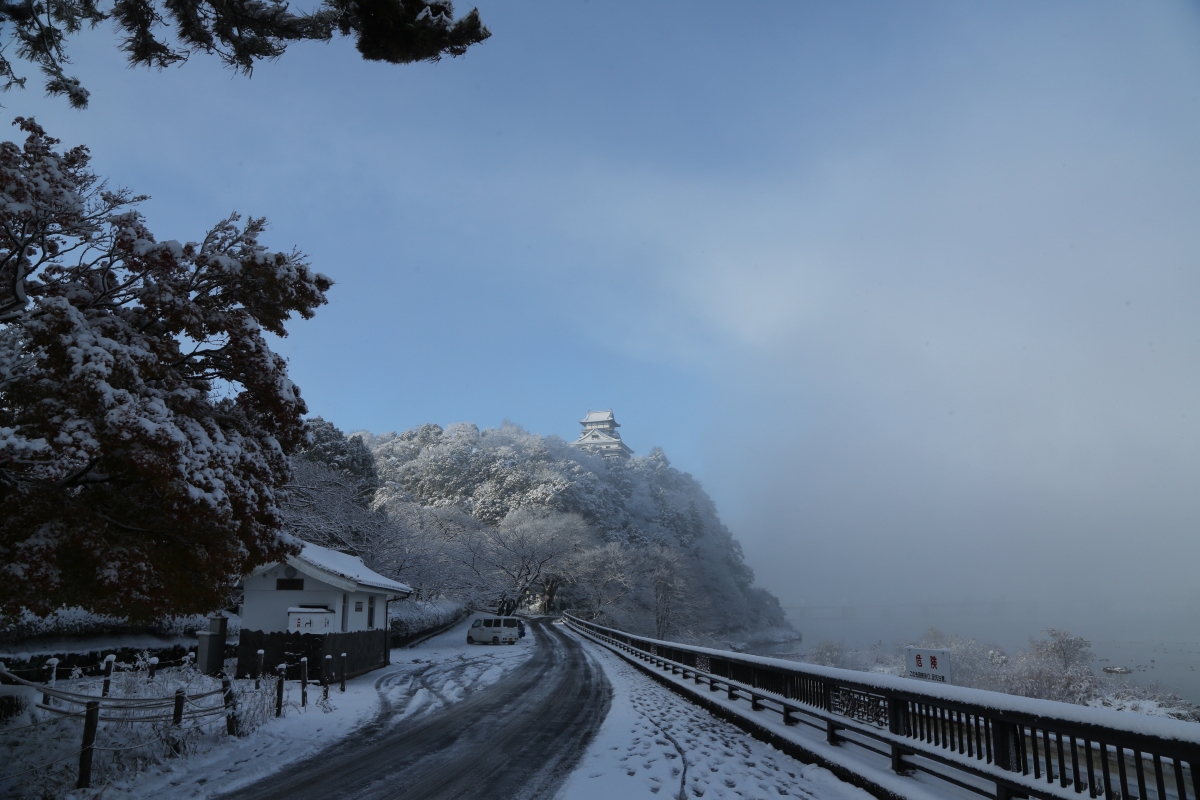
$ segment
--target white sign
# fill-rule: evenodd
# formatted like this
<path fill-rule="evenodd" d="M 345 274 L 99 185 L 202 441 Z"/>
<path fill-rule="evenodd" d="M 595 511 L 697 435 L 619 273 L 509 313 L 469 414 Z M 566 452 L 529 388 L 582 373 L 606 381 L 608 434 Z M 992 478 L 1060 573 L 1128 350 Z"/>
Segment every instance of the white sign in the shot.
<path fill-rule="evenodd" d="M 944 649 L 926 649 L 909 646 L 905 648 L 906 660 L 906 671 L 908 677 L 946 684 L 953 684 L 949 651 Z"/>
<path fill-rule="evenodd" d="M 332 632 L 334 612 L 330 610 L 313 608 L 294 608 L 288 608 L 288 630 L 294 632 L 322 634 Z"/>

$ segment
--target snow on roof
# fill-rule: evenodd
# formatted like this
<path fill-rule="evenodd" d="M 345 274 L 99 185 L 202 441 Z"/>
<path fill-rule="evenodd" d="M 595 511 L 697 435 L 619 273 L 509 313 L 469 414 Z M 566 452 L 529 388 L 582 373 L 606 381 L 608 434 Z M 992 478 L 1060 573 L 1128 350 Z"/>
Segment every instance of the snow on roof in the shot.
<path fill-rule="evenodd" d="M 407 595 L 411 594 L 413 590 L 408 586 L 380 575 L 366 567 L 360 558 L 308 543 L 304 543 L 300 555 L 288 558 L 289 563 L 298 568 L 311 567 L 338 578 L 355 583 L 362 588 L 372 588 Z"/>
<path fill-rule="evenodd" d="M 615 418 L 612 409 L 605 411 L 588 411 L 581 423 L 584 424 L 599 422 L 611 421 L 615 422 Z"/>

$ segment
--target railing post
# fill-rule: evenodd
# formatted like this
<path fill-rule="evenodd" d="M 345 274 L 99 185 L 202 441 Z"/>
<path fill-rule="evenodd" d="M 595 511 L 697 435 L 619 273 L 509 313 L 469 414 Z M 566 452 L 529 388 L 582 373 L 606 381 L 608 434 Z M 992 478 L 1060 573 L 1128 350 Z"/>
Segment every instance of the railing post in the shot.
<path fill-rule="evenodd" d="M 153 680 L 155 677 L 157 666 L 160 660 L 156 657 L 151 657 L 148 661 L 148 680 Z"/>
<path fill-rule="evenodd" d="M 239 735 L 238 712 L 236 699 L 233 689 L 231 680 L 227 677 L 222 677 L 222 686 L 224 705 L 226 710 L 227 726 L 228 735 L 235 736 Z"/>
<path fill-rule="evenodd" d="M 79 774 L 76 788 L 90 788 L 93 753 L 98 725 L 100 704 L 98 700 L 87 701 L 83 737 L 82 748 L 80 753 Z"/>
<path fill-rule="evenodd" d="M 787 726 L 796 726 L 799 722 L 795 715 L 795 709 L 790 706 L 784 705 L 783 718 L 783 723 Z"/>
<path fill-rule="evenodd" d="M 730 681 L 727 681 L 727 700 L 734 700 L 738 699 L 738 695 L 734 684 L 731 679 Z"/>
<path fill-rule="evenodd" d="M 102 697 L 107 697 L 110 691 L 111 677 L 116 656 L 110 653 L 105 659 L 104 664 L 105 664 L 104 679 L 102 689 Z"/>
<path fill-rule="evenodd" d="M 888 727 L 891 734 L 902 737 L 905 733 L 905 703 L 897 698 L 888 696 L 887 700 L 888 706 Z M 891 761 L 891 767 L 894 772 L 904 774 L 907 770 L 903 760 L 904 751 L 899 745 L 893 742 L 890 747 Z"/>
<path fill-rule="evenodd" d="M 826 680 L 823 684 L 824 691 L 823 698 L 825 709 L 828 713 L 833 713 L 833 684 Z M 826 720 L 826 734 L 827 742 L 831 745 L 839 745 L 837 733 L 838 726 L 831 720 Z"/>
<path fill-rule="evenodd" d="M 346 690 L 346 686 L 348 663 L 347 653 L 343 652 L 341 656 L 340 690 L 343 694 Z"/>
<path fill-rule="evenodd" d="M 308 680 L 307 665 L 308 660 L 307 657 L 302 657 L 300 661 L 301 679 L 301 704 L 302 708 L 306 708 L 307 700 L 307 684 Z"/>
<path fill-rule="evenodd" d="M 1016 739 L 1017 734 L 1016 726 L 1011 723 L 998 720 L 991 720 L 991 728 L 994 764 L 1007 771 L 1021 771 L 1019 766 L 1015 762 L 1019 750 Z"/>
<path fill-rule="evenodd" d="M 1017 726 L 1011 723 L 993 719 L 991 723 L 993 758 L 995 765 L 1006 771 L 1021 772 L 1021 767 L 1018 763 L 1020 751 L 1016 736 L 1022 735 Z M 1015 793 L 1006 785 L 996 781 L 996 800 L 1010 800 L 1010 798 L 1024 796 Z"/>

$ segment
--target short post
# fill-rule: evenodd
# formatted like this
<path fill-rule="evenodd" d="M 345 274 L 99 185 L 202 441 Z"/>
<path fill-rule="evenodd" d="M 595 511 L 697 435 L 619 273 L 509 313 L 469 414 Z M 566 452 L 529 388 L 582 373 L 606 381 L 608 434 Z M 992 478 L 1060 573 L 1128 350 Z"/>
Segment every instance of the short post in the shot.
<path fill-rule="evenodd" d="M 702 682 L 702 676 L 700 671 L 696 670 L 694 674 L 695 685 L 700 685 Z"/>
<path fill-rule="evenodd" d="M 709 686 L 710 692 L 715 692 L 719 690 L 719 686 L 718 682 L 714 679 L 710 679 Z"/>
<path fill-rule="evenodd" d="M 727 699 L 732 700 L 738 700 L 738 694 L 735 686 L 732 681 L 727 681 Z"/>
<path fill-rule="evenodd" d="M 186 697 L 183 689 L 177 689 L 174 696 L 174 702 L 172 724 L 177 728 L 181 728 Z M 171 748 L 176 755 L 182 754 L 182 736 L 172 736 L 170 743 Z"/>
<path fill-rule="evenodd" d="M 262 673 L 265 654 L 264 650 L 259 649 L 256 654 L 256 658 L 253 670 L 253 677 L 255 681 L 255 688 L 257 691 L 260 687 L 260 678 Z"/>
<path fill-rule="evenodd" d="M 347 670 L 348 659 L 347 658 L 347 653 L 342 652 L 341 655 L 341 682 L 340 689 L 343 694 L 346 690 Z"/>
<path fill-rule="evenodd" d="M 224 705 L 226 712 L 228 734 L 232 736 L 237 736 L 239 731 L 236 696 L 235 698 L 231 680 L 227 677 L 222 677 L 222 688 Z"/>
<path fill-rule="evenodd" d="M 761 696 L 755 693 L 751 693 L 751 706 L 752 710 L 762 710 L 763 706 L 761 702 Z"/>
<path fill-rule="evenodd" d="M 300 662 L 301 678 L 301 704 L 302 708 L 306 707 L 307 695 L 307 684 L 308 680 L 307 667 L 307 657 L 302 657 Z"/>
<path fill-rule="evenodd" d="M 157 666 L 160 660 L 156 657 L 151 657 L 148 662 L 148 679 L 153 680 L 155 676 Z"/>
<path fill-rule="evenodd" d="M 839 742 L 837 734 L 838 726 L 831 720 L 826 720 L 826 734 L 827 742 L 831 745 L 838 745 Z"/>
<path fill-rule="evenodd" d="M 79 775 L 76 788 L 90 788 L 93 753 L 98 725 L 100 704 L 98 700 L 87 701 L 82 746 L 79 765 Z"/>
<path fill-rule="evenodd" d="M 281 716 L 283 704 L 283 693 L 286 674 L 286 664 L 279 664 L 277 667 L 276 700 L 275 713 L 276 718 Z"/>
<path fill-rule="evenodd" d="M 55 680 L 56 668 L 58 661 L 55 657 L 47 660 L 44 666 L 44 681 L 47 687 L 53 686 Z M 48 691 L 44 691 L 42 695 L 42 701 L 44 705 L 50 705 L 51 698 Z"/>
<path fill-rule="evenodd" d="M 795 715 L 796 709 L 790 706 L 785 705 L 783 713 L 783 723 L 787 726 L 793 726 L 797 725 L 799 721 Z"/>
<path fill-rule="evenodd" d="M 330 653 L 324 656 L 322 675 L 323 700 L 328 700 L 329 688 L 332 681 L 333 657 Z"/>
<path fill-rule="evenodd" d="M 105 659 L 104 679 L 102 689 L 102 697 L 107 697 L 110 691 L 111 677 L 116 656 L 110 653 Z"/>

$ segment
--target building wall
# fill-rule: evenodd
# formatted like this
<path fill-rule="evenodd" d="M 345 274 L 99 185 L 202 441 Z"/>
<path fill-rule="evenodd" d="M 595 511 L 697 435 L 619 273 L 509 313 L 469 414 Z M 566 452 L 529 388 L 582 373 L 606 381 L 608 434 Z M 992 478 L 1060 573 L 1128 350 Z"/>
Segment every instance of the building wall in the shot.
<path fill-rule="evenodd" d="M 386 593 L 344 592 L 298 569 L 295 577 L 304 579 L 304 590 L 276 590 L 276 579 L 285 578 L 286 565 L 281 564 L 243 580 L 244 594 L 241 617 L 243 630 L 272 632 L 287 630 L 288 608 L 305 605 L 326 606 L 334 611 L 334 631 L 343 631 L 343 602 L 346 602 L 344 631 L 349 632 L 383 628 Z M 368 627 L 370 597 L 374 597 L 375 607 L 374 626 Z M 362 611 L 355 611 L 359 603 Z"/>

